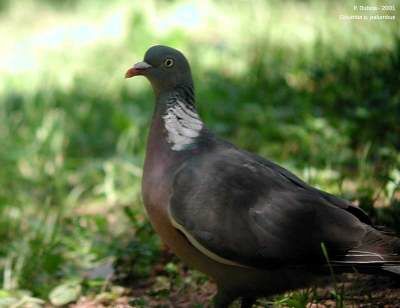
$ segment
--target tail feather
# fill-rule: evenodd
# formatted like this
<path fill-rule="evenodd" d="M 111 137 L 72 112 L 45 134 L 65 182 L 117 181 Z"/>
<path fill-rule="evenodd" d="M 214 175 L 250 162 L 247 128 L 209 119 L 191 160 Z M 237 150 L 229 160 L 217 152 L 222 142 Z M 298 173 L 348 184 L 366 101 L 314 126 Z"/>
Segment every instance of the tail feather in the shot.
<path fill-rule="evenodd" d="M 400 238 L 381 231 L 371 227 L 366 234 L 358 246 L 346 252 L 346 254 L 341 256 L 336 256 L 332 262 L 333 266 L 341 267 L 354 268 L 359 271 L 369 273 L 374 272 L 395 275 L 400 275 Z"/>
<path fill-rule="evenodd" d="M 400 275 L 400 265 L 385 265 L 381 267 L 383 268 L 382 269 L 389 272 L 399 275 Z"/>

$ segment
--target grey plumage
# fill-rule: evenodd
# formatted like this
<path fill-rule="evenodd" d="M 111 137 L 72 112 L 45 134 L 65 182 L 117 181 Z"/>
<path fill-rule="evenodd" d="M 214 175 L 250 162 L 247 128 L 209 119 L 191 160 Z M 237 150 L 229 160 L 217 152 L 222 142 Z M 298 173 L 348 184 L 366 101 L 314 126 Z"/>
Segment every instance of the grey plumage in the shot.
<path fill-rule="evenodd" d="M 250 307 L 258 296 L 265 296 L 308 285 L 315 275 L 328 272 L 328 267 L 341 272 L 357 270 L 361 272 L 400 275 L 400 239 L 395 235 L 374 226 L 367 214 L 347 201 L 310 186 L 285 168 L 259 156 L 245 151 L 217 137 L 204 125 L 196 111 L 194 90 L 189 64 L 181 52 L 165 46 L 154 46 L 147 51 L 144 60 L 127 71 L 126 78 L 142 74 L 150 80 L 156 96 L 156 106 L 149 138 L 143 177 L 143 199 L 153 225 L 162 238 L 183 260 L 213 277 L 218 285 L 218 292 L 215 298 L 215 306 L 225 308 L 237 297 L 243 297 L 242 307 Z"/>
<path fill-rule="evenodd" d="M 311 189 L 304 185 L 298 186 L 285 175 L 280 172 L 281 168 L 268 167 L 268 162 L 262 164 L 250 155 L 227 143 L 216 140 L 210 142 L 208 150 L 197 156 L 190 158 L 176 173 L 174 178 L 173 193 L 170 202 L 170 212 L 174 219 L 203 246 L 223 258 L 247 266 L 262 268 L 267 268 L 279 265 L 322 265 L 326 263 L 321 246 L 321 242 L 327 247 L 332 264 L 346 264 L 360 267 L 366 264 L 391 262 L 400 262 L 400 241 L 382 234 L 370 225 L 364 223 L 350 211 L 337 206 L 325 199 L 323 194 L 317 190 Z"/>

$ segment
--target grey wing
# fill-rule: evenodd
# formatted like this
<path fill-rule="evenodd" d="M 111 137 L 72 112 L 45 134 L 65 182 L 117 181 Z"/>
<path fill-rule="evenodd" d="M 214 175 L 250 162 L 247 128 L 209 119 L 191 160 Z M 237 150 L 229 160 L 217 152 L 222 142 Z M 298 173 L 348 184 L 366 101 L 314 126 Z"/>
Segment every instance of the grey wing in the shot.
<path fill-rule="evenodd" d="M 320 196 L 331 204 L 340 208 L 344 209 L 355 216 L 361 221 L 369 225 L 372 225 L 372 221 L 365 211 L 358 207 L 353 205 L 348 201 L 328 193 L 315 188 L 309 185 L 302 180 L 291 172 L 284 168 L 272 162 L 252 153 L 245 153 L 253 157 L 252 158 L 256 161 L 262 165 L 273 170 L 278 173 L 285 177 L 295 185 L 304 189 L 311 190 L 320 195 Z"/>
<path fill-rule="evenodd" d="M 343 255 L 352 248 L 357 246 L 366 232 L 366 225 L 353 215 L 331 204 L 312 191 L 301 189 L 282 176 L 267 168 L 261 168 L 252 160 L 239 154 L 229 152 L 188 161 L 176 174 L 169 209 L 172 223 L 184 233 L 192 244 L 217 261 L 256 267 L 266 267 L 278 264 L 298 264 L 323 262 L 324 258 L 321 247 L 323 241 L 330 253 Z"/>

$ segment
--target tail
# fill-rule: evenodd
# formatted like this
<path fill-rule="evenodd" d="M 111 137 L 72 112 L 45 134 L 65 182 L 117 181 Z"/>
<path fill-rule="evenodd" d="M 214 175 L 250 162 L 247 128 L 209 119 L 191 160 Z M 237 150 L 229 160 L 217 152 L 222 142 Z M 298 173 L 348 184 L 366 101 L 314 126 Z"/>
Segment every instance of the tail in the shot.
<path fill-rule="evenodd" d="M 382 265 L 382 270 L 399 275 L 399 280 L 400 278 L 400 265 L 384 265 L 383 267 Z"/>
<path fill-rule="evenodd" d="M 334 267 L 345 267 L 358 270 L 358 272 L 372 274 L 379 274 L 388 275 L 400 280 L 400 238 L 387 232 L 378 230 L 372 227 L 370 227 L 360 243 L 355 247 L 346 252 L 346 254 L 342 256 L 336 256 L 331 262 Z"/>

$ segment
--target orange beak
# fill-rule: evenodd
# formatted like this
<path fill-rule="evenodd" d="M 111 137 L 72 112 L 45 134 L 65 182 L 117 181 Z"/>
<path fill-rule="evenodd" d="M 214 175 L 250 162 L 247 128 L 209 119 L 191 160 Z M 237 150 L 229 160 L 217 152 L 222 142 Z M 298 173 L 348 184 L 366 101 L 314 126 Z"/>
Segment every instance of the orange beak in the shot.
<path fill-rule="evenodd" d="M 151 65 L 144 61 L 143 62 L 139 62 L 133 65 L 133 67 L 129 68 L 126 73 L 125 76 L 125 78 L 130 78 L 139 75 L 143 75 L 144 72 L 148 69 L 152 67 Z"/>

